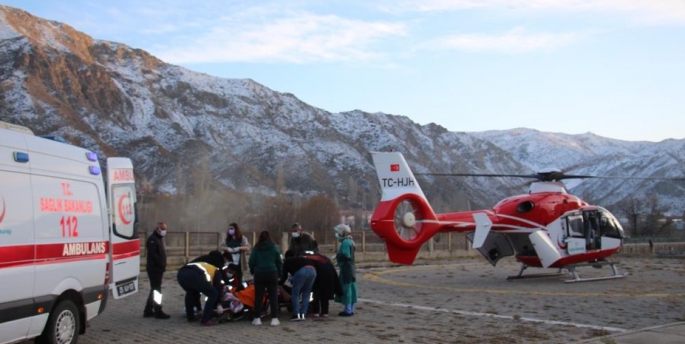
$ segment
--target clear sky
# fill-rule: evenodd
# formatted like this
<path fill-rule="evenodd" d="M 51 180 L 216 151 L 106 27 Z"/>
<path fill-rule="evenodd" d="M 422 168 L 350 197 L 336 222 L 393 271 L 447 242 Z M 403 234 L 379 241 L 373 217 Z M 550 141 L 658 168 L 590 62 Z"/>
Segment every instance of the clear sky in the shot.
<path fill-rule="evenodd" d="M 0 4 L 16 7 L 44 18 L 64 22 L 95 38 L 114 41 L 145 50 L 163 60 L 196 71 L 227 78 L 250 78 L 276 91 L 292 93 L 306 103 L 333 112 L 355 110 L 403 115 L 421 124 L 436 123 L 452 131 L 478 131 L 524 127 L 545 131 L 575 134 L 590 132 L 615 139 L 656 141 L 685 138 L 685 0 L 328 0 L 234 1 L 222 0 L 181 1 L 143 0 L 96 1 L 0 0 Z"/>

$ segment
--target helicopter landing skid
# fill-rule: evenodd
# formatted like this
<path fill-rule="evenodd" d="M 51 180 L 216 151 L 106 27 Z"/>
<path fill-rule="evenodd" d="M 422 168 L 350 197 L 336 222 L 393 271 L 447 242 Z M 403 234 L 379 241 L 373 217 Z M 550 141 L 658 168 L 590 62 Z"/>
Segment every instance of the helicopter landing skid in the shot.
<path fill-rule="evenodd" d="M 505 279 L 509 281 L 517 279 L 533 278 L 548 277 L 557 276 L 567 274 L 562 272 L 562 268 L 559 268 L 558 272 L 556 273 L 547 273 L 533 274 L 523 275 L 524 270 L 526 270 L 529 266 L 525 264 L 522 264 L 518 274 L 515 276 L 507 276 Z"/>
<path fill-rule="evenodd" d="M 570 283 L 592 281 L 623 278 L 630 273 L 619 273 L 619 272 L 616 266 L 620 262 L 602 261 L 584 264 L 578 264 L 565 267 L 572 275 L 574 279 L 565 280 L 566 283 Z M 609 265 L 612 269 L 613 275 L 607 276 L 598 277 L 590 278 L 580 278 L 575 268 L 581 266 L 591 266 L 596 268 L 600 268 L 605 265 Z"/>
<path fill-rule="evenodd" d="M 507 276 L 506 280 L 510 281 L 511 280 L 529 278 L 549 277 L 569 274 L 573 275 L 573 279 L 566 280 L 563 282 L 569 283 L 593 281 L 622 278 L 628 275 L 630 273 L 620 273 L 616 266 L 620 262 L 601 261 L 589 263 L 569 265 L 561 267 L 556 273 L 547 273 L 523 275 L 523 273 L 529 266 L 523 263 L 518 274 L 515 276 Z M 600 268 L 606 265 L 611 266 L 613 275 L 607 276 L 588 278 L 581 278 L 576 270 L 576 267 L 591 266 L 595 268 Z M 567 272 L 562 272 L 563 270 L 567 270 Z"/>

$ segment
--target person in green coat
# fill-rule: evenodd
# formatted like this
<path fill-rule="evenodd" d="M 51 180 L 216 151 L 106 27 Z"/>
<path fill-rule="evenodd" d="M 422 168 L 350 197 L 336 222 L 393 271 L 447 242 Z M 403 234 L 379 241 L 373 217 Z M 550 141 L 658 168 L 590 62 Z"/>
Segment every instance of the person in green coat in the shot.
<path fill-rule="evenodd" d="M 253 325 L 261 325 L 260 317 L 262 304 L 259 302 L 263 297 L 264 291 L 266 288 L 271 310 L 271 325 L 276 326 L 280 324 L 278 317 L 278 312 L 279 308 L 277 291 L 279 278 L 282 274 L 283 268 L 283 263 L 280 251 L 276 245 L 272 242 L 269 231 L 262 231 L 259 236 L 258 240 L 251 252 L 248 263 L 250 272 L 253 276 L 255 291 L 254 316 Z"/>
<path fill-rule="evenodd" d="M 339 224 L 334 229 L 336 238 L 341 242 L 336 256 L 337 264 L 339 268 L 339 273 L 343 294 L 335 296 L 335 301 L 344 305 L 344 310 L 337 314 L 340 316 L 350 316 L 354 315 L 355 304 L 358 298 L 355 268 L 355 245 L 351 237 L 351 231 L 350 227 L 344 224 Z"/>

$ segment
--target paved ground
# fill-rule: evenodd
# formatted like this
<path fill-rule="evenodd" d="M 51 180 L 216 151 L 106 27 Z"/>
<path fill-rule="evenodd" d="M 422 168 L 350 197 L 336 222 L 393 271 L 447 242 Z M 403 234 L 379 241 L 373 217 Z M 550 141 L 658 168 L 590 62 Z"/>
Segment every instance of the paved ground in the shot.
<path fill-rule="evenodd" d="M 248 340 L 254 343 L 490 343 L 566 343 L 590 340 L 594 343 L 630 343 L 610 336 L 623 334 L 638 329 L 685 321 L 685 261 L 680 260 L 625 257 L 617 257 L 622 271 L 631 272 L 625 279 L 577 283 L 564 283 L 565 276 L 506 281 L 505 277 L 518 272 L 518 265 L 512 260 L 503 261 L 494 268 L 480 258 L 446 262 L 432 262 L 428 265 L 373 267 L 359 268 L 357 275 L 361 299 L 355 316 L 346 318 L 333 315 L 330 319 L 291 323 L 285 310 L 280 314 L 281 326 L 275 327 L 268 326 L 254 327 L 247 320 L 207 327 L 187 323 L 182 312 L 184 293 L 175 280 L 175 272 L 167 272 L 163 286 L 165 311 L 173 316 L 168 320 L 143 319 L 142 312 L 149 288 L 146 276 L 141 274 L 141 292 L 124 300 L 110 301 L 104 314 L 92 321 L 86 335 L 80 337 L 80 343 L 218 343 Z M 590 267 L 579 270 L 584 277 L 609 274 L 608 268 L 596 269 Z M 331 304 L 331 313 L 336 313 L 342 308 L 337 304 Z M 531 273 L 543 271 L 530 268 Z"/>
<path fill-rule="evenodd" d="M 609 336 L 600 337 L 581 342 L 585 344 L 643 344 L 647 343 L 666 344 L 680 344 L 685 343 L 685 321 L 676 323 L 642 329 L 634 331 L 630 331 Z"/>

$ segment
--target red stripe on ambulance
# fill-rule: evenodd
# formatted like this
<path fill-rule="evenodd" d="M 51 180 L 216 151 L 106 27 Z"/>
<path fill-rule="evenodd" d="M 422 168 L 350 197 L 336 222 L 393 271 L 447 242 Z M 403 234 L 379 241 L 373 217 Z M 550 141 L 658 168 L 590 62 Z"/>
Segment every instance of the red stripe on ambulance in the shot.
<path fill-rule="evenodd" d="M 61 263 L 71 261 L 94 259 L 105 259 L 109 249 L 108 241 L 99 241 L 97 242 L 87 242 L 29 245 L 0 247 L 0 268 L 6 268 L 32 264 Z"/>
<path fill-rule="evenodd" d="M 140 254 L 140 243 L 138 239 L 134 239 L 136 240 L 131 240 L 126 242 L 118 243 L 114 243 L 113 248 L 113 257 L 114 261 L 141 255 Z"/>
<path fill-rule="evenodd" d="M 31 264 L 35 262 L 34 255 L 34 245 L 20 245 L 16 246 L 12 246 L 0 247 L 0 268 L 10 267 L 18 265 Z"/>

